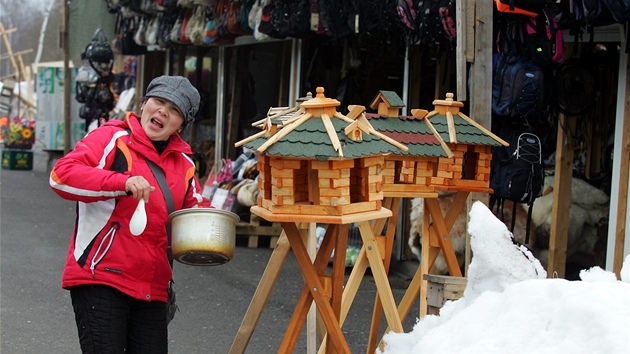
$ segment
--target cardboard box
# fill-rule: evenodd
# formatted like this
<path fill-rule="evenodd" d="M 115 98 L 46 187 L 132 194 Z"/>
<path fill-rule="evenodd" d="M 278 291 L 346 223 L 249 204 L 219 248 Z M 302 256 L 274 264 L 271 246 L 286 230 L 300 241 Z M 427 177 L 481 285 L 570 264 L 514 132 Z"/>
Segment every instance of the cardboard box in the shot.
<path fill-rule="evenodd" d="M 26 150 L 2 150 L 2 169 L 9 170 L 33 170 L 33 152 Z"/>
<path fill-rule="evenodd" d="M 35 128 L 35 148 L 45 150 L 64 150 L 64 124 L 65 120 L 64 103 L 64 68 L 52 66 L 39 66 L 37 73 L 37 112 Z M 82 138 L 85 134 L 85 120 L 79 117 L 79 111 L 81 104 L 76 101 L 76 80 L 77 68 L 70 68 L 70 80 L 71 84 L 69 88 L 71 97 L 70 104 L 70 130 L 71 134 L 70 149 L 73 149 L 76 142 Z"/>

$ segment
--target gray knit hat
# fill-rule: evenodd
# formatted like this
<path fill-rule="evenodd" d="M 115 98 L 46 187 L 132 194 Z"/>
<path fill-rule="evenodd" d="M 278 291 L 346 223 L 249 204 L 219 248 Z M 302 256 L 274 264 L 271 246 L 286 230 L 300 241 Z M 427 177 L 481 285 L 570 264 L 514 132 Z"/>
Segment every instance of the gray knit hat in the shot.
<path fill-rule="evenodd" d="M 166 99 L 172 102 L 178 107 L 182 114 L 186 125 L 192 123 L 199 107 L 200 100 L 200 96 L 196 88 L 190 82 L 187 78 L 180 76 L 159 76 L 151 81 L 148 86 L 145 97 L 156 97 Z"/>

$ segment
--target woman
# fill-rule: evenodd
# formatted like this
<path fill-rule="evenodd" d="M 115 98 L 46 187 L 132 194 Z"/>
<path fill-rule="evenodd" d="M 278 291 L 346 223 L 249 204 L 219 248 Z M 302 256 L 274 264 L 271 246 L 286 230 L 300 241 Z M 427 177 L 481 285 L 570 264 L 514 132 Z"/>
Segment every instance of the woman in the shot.
<path fill-rule="evenodd" d="M 166 228 L 168 221 L 167 203 L 147 160 L 154 162 L 163 172 L 171 193 L 175 210 L 209 205 L 209 201 L 201 195 L 202 189 L 196 177 L 191 147 L 177 134 L 193 121 L 200 100 L 198 92 L 185 77 L 162 76 L 150 81 L 139 116 L 131 111 L 123 121 L 110 121 L 87 134 L 69 154 L 58 160 L 50 176 L 50 186 L 62 198 L 77 201 L 77 215 L 62 280 L 62 287 L 70 290 L 82 351 L 86 353 L 167 353 L 167 325 L 165 303 L 167 299 L 167 289 L 172 273 L 166 252 L 168 243 Z M 130 229 L 130 221 L 141 199 L 144 199 L 148 223 L 137 237 Z"/>

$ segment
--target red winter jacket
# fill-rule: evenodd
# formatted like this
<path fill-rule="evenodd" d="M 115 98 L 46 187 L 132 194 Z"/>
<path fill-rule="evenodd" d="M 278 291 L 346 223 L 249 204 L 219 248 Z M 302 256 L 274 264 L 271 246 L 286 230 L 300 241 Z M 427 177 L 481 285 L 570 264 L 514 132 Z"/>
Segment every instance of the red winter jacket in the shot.
<path fill-rule="evenodd" d="M 168 242 L 166 230 L 168 219 L 167 205 L 159 185 L 145 159 L 149 159 L 162 168 L 173 198 L 175 210 L 194 207 L 207 202 L 201 195 L 202 189 L 195 175 L 195 165 L 189 156 L 192 152 L 190 146 L 177 134 L 173 134 L 164 151 L 159 155 L 141 126 L 137 115 L 129 113 L 124 121 L 111 121 L 92 131 L 76 145 L 75 149 L 57 162 L 50 176 L 50 185 L 57 194 L 66 199 L 77 201 L 77 215 L 62 280 L 62 288 L 86 284 L 103 284 L 111 286 L 135 298 L 150 301 L 166 301 L 168 283 L 172 275 L 166 252 Z M 128 177 L 143 175 L 156 190 L 151 193 L 146 208 L 148 223 L 142 235 L 135 236 L 130 233 L 129 222 L 139 202 L 125 193 L 125 184 Z"/>

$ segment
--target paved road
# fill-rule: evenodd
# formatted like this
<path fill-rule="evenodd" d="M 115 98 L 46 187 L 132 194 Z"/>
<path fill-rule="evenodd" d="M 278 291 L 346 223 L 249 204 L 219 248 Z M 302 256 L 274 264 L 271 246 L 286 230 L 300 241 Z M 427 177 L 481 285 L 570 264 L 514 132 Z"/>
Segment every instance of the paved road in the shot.
<path fill-rule="evenodd" d="M 59 285 L 73 222 L 75 204 L 60 198 L 49 189 L 44 154 L 36 151 L 33 171 L 16 171 L 0 170 L 0 350 L 2 354 L 80 353 L 69 295 Z M 245 240 L 239 237 L 234 259 L 225 265 L 213 267 L 194 267 L 176 263 L 174 271 L 180 311 L 169 327 L 170 352 L 175 354 L 216 353 L 227 353 L 232 343 L 272 251 L 267 248 L 247 248 Z M 247 353 L 276 353 L 303 284 L 299 269 L 293 255 L 289 255 L 247 349 Z M 365 352 L 375 291 L 373 280 L 368 274 L 364 279 L 343 329 L 352 351 L 356 353 Z M 402 298 L 407 281 L 397 276 L 390 276 L 397 302 Z M 418 311 L 416 306 L 404 324 L 405 331 L 411 331 Z M 306 337 L 304 329 L 294 352 L 306 353 Z"/>

